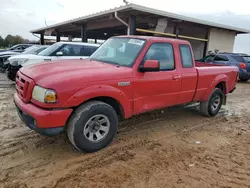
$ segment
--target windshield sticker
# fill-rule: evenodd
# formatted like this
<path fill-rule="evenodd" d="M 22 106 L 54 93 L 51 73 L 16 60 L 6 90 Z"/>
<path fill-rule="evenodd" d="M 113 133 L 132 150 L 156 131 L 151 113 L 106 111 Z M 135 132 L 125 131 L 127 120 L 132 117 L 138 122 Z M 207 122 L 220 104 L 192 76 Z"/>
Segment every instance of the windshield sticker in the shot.
<path fill-rule="evenodd" d="M 140 40 L 136 39 L 130 39 L 128 42 L 128 43 L 137 45 L 142 46 L 143 45 L 145 41 Z"/>

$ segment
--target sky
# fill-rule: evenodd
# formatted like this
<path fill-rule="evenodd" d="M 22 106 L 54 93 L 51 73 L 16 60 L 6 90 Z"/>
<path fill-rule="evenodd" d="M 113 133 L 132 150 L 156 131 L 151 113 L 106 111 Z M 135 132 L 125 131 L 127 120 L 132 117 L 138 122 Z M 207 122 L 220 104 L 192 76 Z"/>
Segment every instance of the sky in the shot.
<path fill-rule="evenodd" d="M 117 6 L 124 5 L 123 0 L 92 0 L 90 1 L 82 0 L 10 0 L 0 0 L 0 36 L 4 37 L 8 34 L 19 35 L 29 39 L 36 39 L 36 37 L 29 33 L 30 30 L 45 26 L 45 19 L 47 25 L 53 24 L 74 18 L 82 16 L 100 11 L 109 9 Z M 190 16 L 211 21 L 243 28 L 250 30 L 250 13 L 249 9 L 250 5 L 250 0 L 239 0 L 235 1 L 219 0 L 176 0 L 172 1 L 168 0 L 127 0 L 128 2 L 142 5 L 171 12 Z M 236 51 L 248 53 L 250 54 L 250 35 L 240 35 L 236 37 L 234 49 Z"/>

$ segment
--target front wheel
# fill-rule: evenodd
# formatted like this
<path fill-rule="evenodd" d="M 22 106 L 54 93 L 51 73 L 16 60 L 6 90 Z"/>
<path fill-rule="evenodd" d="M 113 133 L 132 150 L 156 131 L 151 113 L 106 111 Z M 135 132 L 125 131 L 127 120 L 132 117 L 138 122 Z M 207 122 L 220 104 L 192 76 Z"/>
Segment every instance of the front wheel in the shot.
<path fill-rule="evenodd" d="M 215 88 L 210 96 L 208 101 L 204 101 L 200 103 L 200 110 L 202 114 L 209 117 L 217 115 L 219 111 L 221 108 L 225 95 L 219 88 Z"/>
<path fill-rule="evenodd" d="M 105 103 L 98 101 L 90 101 L 80 106 L 76 110 L 72 115 L 68 123 L 67 127 L 67 131 L 68 137 L 70 141 L 78 150 L 86 152 L 93 152 L 101 149 L 109 145 L 112 141 L 116 133 L 118 124 L 118 117 L 114 109 L 109 105 Z"/>

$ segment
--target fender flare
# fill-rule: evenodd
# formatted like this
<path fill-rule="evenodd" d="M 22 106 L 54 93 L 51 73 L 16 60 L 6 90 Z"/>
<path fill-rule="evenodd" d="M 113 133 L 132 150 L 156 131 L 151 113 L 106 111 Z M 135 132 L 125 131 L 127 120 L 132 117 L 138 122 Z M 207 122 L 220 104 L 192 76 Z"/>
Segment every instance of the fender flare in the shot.
<path fill-rule="evenodd" d="M 84 88 L 75 94 L 66 101 L 65 106 L 72 107 L 76 107 L 85 102 L 92 99 L 99 97 L 109 97 L 115 99 L 121 106 L 124 113 L 124 118 L 128 118 L 128 117 L 132 116 L 132 106 L 130 101 L 128 97 L 120 90 L 114 87 L 107 85 L 95 85 Z"/>
<path fill-rule="evenodd" d="M 201 101 L 207 101 L 209 98 L 212 92 L 216 86 L 217 85 L 222 82 L 225 82 L 225 88 L 226 86 L 225 94 L 229 93 L 228 92 L 227 89 L 228 91 L 227 84 L 227 79 L 228 79 L 227 75 L 223 74 L 221 74 L 215 77 L 215 78 L 208 88 L 207 91 L 204 96 L 203 96 Z"/>

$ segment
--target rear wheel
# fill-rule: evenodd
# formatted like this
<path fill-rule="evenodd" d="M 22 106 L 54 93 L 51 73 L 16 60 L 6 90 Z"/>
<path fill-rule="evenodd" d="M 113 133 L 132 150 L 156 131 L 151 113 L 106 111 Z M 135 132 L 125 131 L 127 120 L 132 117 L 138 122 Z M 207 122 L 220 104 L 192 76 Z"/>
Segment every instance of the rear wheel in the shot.
<path fill-rule="evenodd" d="M 208 101 L 204 101 L 200 103 L 200 110 L 203 115 L 208 116 L 208 117 L 217 115 L 219 111 L 220 110 L 223 103 L 223 98 L 224 100 L 225 94 L 219 88 L 215 88 L 210 96 Z"/>
<path fill-rule="evenodd" d="M 67 131 L 68 137 L 70 141 L 78 150 L 86 152 L 93 152 L 101 149 L 105 147 L 111 143 L 116 133 L 118 124 L 118 118 L 116 113 L 114 109 L 109 105 L 105 103 L 98 101 L 92 101 L 84 104 L 77 108 L 75 112 L 72 115 L 68 123 L 67 127 Z"/>

